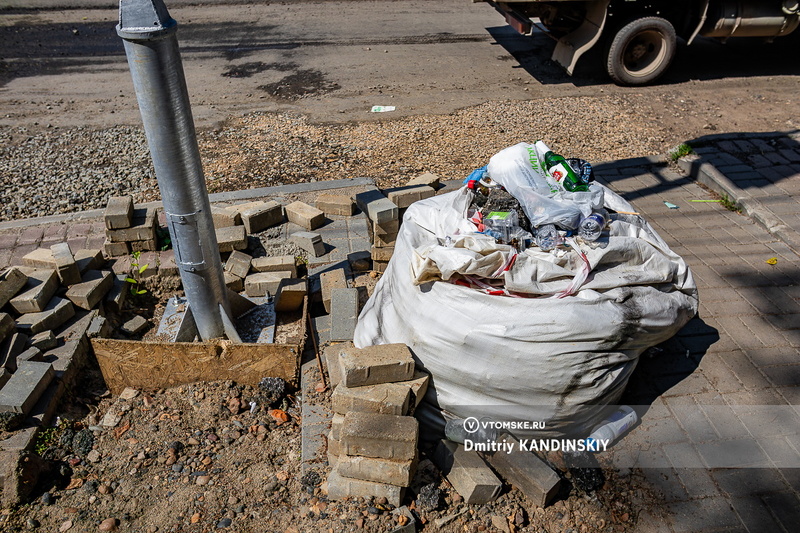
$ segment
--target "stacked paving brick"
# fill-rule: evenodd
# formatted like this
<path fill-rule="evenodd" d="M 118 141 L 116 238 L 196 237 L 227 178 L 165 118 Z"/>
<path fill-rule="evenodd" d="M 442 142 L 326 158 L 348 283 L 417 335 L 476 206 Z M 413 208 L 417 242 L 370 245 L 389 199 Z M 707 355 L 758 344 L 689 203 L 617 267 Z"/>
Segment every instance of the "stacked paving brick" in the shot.
<path fill-rule="evenodd" d="M 417 446 L 419 434 L 418 423 L 412 415 L 427 389 L 429 376 L 416 370 L 410 350 L 403 344 L 381 345 L 357 350 L 351 343 L 331 345 L 324 351 L 333 388 L 332 405 L 334 415 L 328 440 L 328 460 L 333 467 L 327 482 L 328 497 L 335 500 L 351 497 L 385 497 L 392 505 L 399 506 L 404 494 L 404 489 L 410 485 L 418 462 Z"/>
<path fill-rule="evenodd" d="M 434 196 L 439 183 L 439 177 L 431 173 L 427 173 L 409 181 L 406 186 L 382 191 L 376 189 L 356 195 L 357 206 L 367 215 L 372 244 L 371 255 L 374 270 L 384 272 L 394 252 L 394 247 L 405 210 L 414 202 Z"/>
<path fill-rule="evenodd" d="M 46 248 L 37 249 L 23 257 L 23 266 L 9 268 L 0 274 L 0 412 L 4 420 L 13 420 L 12 427 L 24 422 L 36 425 L 49 422 L 59 398 L 67 385 L 72 382 L 88 350 L 87 332 L 91 324 L 102 320 L 100 314 L 104 309 L 104 301 L 113 291 L 116 279 L 110 270 L 101 270 L 105 263 L 101 250 L 83 250 L 73 254 L 65 242 Z"/>

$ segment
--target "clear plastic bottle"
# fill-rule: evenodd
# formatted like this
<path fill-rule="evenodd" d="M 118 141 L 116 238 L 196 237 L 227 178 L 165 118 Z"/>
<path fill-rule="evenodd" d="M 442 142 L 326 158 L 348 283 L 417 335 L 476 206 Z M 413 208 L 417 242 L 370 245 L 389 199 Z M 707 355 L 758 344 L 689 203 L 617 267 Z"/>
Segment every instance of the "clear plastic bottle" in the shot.
<path fill-rule="evenodd" d="M 447 421 L 445 427 L 445 435 L 448 440 L 462 444 L 468 439 L 474 442 L 494 442 L 497 438 L 497 430 L 487 423 L 491 421 L 489 418 L 483 418 L 478 421 L 473 417 L 468 419 L 455 419 Z M 473 425 L 477 422 L 477 429 L 474 431 L 468 431 L 465 425 L 466 420 Z"/>
<path fill-rule="evenodd" d="M 560 242 L 560 236 L 556 227 L 554 224 L 547 224 L 537 227 L 535 237 L 536 243 L 542 251 L 548 252 L 556 248 Z"/>
<path fill-rule="evenodd" d="M 578 230 L 578 234 L 584 241 L 596 241 L 602 233 L 608 221 L 608 213 L 604 210 L 594 212 L 581 220 Z"/>
<path fill-rule="evenodd" d="M 604 420 L 593 429 L 586 441 L 587 446 L 596 446 L 595 441 L 603 440 L 608 442 L 609 444 L 621 436 L 637 423 L 638 416 L 635 410 L 628 406 L 620 406 L 613 414 Z"/>

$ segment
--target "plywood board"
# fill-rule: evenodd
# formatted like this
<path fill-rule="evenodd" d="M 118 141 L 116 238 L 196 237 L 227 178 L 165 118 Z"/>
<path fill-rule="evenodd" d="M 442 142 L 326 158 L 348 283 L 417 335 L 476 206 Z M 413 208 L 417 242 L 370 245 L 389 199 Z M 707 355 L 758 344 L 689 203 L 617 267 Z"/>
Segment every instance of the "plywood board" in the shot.
<path fill-rule="evenodd" d="M 232 380 L 238 383 L 256 386 L 263 377 L 280 377 L 293 386 L 297 387 L 302 344 L 237 344 L 226 340 L 198 343 L 177 343 L 94 338 L 91 342 L 97 360 L 107 385 L 112 393 L 117 394 L 127 387 L 146 389 L 164 388 L 201 381 Z M 308 313 L 306 300 L 302 314 Z M 305 335 L 305 322 L 303 321 L 302 339 Z"/>

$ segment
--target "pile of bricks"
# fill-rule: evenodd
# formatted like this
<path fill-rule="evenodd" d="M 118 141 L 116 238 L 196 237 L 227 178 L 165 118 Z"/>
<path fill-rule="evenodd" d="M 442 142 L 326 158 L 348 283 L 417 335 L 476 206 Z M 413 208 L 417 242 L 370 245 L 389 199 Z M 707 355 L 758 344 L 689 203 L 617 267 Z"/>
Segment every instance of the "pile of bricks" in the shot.
<path fill-rule="evenodd" d="M 357 205 L 367 216 L 372 244 L 371 253 L 373 264 L 373 269 L 379 272 L 384 272 L 394 252 L 394 247 L 405 210 L 414 202 L 434 196 L 440 181 L 439 177 L 431 173 L 427 173 L 409 181 L 406 186 L 380 191 L 376 189 L 356 195 Z"/>
<path fill-rule="evenodd" d="M 111 197 L 108 202 L 105 213 L 106 241 L 104 245 L 104 252 L 109 257 L 128 255 L 132 252 L 157 251 L 157 215 L 155 209 L 135 209 L 132 197 L 126 196 L 124 197 Z"/>
<path fill-rule="evenodd" d="M 126 293 L 123 281 L 116 278 L 110 271 L 100 270 L 105 262 L 100 250 L 84 250 L 73 255 L 67 243 L 55 244 L 49 249 L 36 249 L 23 258 L 24 266 L 9 268 L 0 275 L 0 341 L 0 413 L 19 420 L 34 417 L 34 423 L 47 423 L 66 383 L 74 378 L 79 362 L 73 361 L 88 352 L 87 332 L 91 329 L 101 331 L 106 323 L 98 309 L 108 305 L 120 305 Z"/>
<path fill-rule="evenodd" d="M 238 251 L 233 251 L 224 264 L 224 274 L 226 286 L 236 292 L 244 291 L 249 297 L 262 297 L 268 295 L 276 296 L 276 311 L 295 311 L 301 307 L 308 290 L 306 280 L 297 277 L 296 259 L 290 255 L 254 258 L 246 253 Z"/>
<path fill-rule="evenodd" d="M 333 389 L 332 404 L 334 415 L 328 440 L 328 459 L 333 468 L 327 480 L 328 498 L 335 500 L 351 497 L 385 497 L 391 505 L 399 506 L 404 494 L 404 489 L 410 485 L 418 462 L 418 423 L 412 414 L 427 390 L 429 376 L 415 369 L 415 364 L 408 346 L 401 344 L 380 345 L 357 350 L 351 343 L 330 345 L 324 352 Z"/>

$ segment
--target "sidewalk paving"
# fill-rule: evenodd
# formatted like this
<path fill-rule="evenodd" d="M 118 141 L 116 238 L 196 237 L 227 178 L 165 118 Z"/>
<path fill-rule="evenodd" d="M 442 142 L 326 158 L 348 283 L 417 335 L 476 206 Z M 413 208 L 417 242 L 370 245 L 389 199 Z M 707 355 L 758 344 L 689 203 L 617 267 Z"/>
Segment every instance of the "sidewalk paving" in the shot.
<path fill-rule="evenodd" d="M 790 136 L 767 138 L 703 138 L 696 144 L 700 159 L 681 163 L 686 172 L 668 164 L 664 158 L 641 158 L 596 165 L 595 170 L 599 178 L 634 204 L 672 248 L 686 260 L 693 273 L 700 292 L 700 313 L 675 337 L 662 346 L 662 353 L 643 356 L 626 393 L 625 402 L 644 407 L 643 422 L 618 444 L 620 455 L 633 452 L 646 480 L 663 495 L 664 506 L 640 516 L 637 531 L 794 531 L 800 521 L 800 338 L 800 208 L 800 143 Z M 100 213 L 95 217 L 61 217 L 36 226 L 31 220 L 0 224 L 0 268 L 21 263 L 22 256 L 40 246 L 67 241 L 72 248 L 101 248 L 105 237 Z M 329 260 L 337 262 L 366 242 L 359 228 L 333 224 L 330 229 L 345 244 L 342 257 L 332 254 Z M 690 201 L 712 199 L 698 181 L 742 203 L 749 216 L 730 211 L 719 203 Z M 727 455 L 753 457 L 748 468 L 712 468 Z M 756 411 L 754 406 L 773 406 L 787 417 L 776 420 L 745 416 Z M 767 264 L 769 258 L 777 258 L 777 264 Z M 679 206 L 670 210 L 664 201 Z"/>

